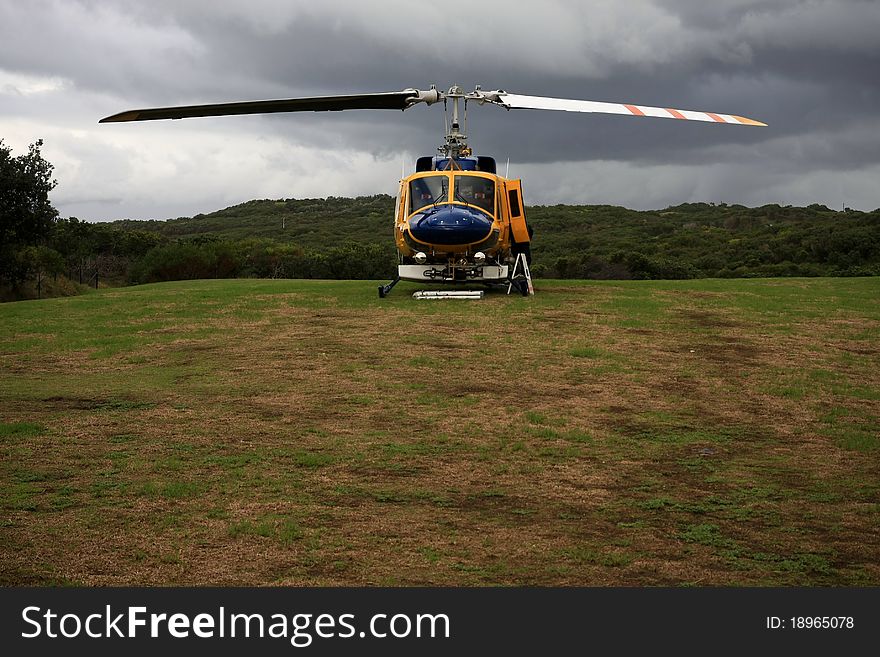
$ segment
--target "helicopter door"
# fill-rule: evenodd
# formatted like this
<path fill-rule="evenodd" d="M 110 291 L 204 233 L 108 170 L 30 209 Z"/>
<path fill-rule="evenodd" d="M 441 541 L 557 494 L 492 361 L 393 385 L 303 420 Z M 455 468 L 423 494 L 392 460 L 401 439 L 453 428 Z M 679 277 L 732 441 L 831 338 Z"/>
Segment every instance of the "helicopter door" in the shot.
<path fill-rule="evenodd" d="M 530 242 L 522 200 L 521 180 L 506 180 L 507 203 L 510 215 L 510 222 L 514 240 L 520 244 L 525 244 Z"/>
<path fill-rule="evenodd" d="M 402 181 L 397 195 L 395 209 L 395 221 L 402 222 L 405 220 L 406 213 L 404 209 L 406 206 L 406 199 L 405 195 L 406 191 L 406 184 Z"/>

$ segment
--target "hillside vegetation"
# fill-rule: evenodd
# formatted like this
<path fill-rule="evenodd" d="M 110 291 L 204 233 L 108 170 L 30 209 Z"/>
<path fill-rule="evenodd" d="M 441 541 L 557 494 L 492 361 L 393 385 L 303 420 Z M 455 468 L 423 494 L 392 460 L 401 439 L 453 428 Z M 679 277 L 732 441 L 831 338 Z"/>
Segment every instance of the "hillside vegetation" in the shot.
<path fill-rule="evenodd" d="M 637 211 L 609 205 L 576 206 L 564 205 L 528 207 L 527 215 L 535 230 L 533 250 L 535 275 L 559 278 L 628 279 L 672 279 L 706 277 L 873 275 L 880 273 L 880 212 L 833 211 L 822 205 L 800 207 L 769 205 L 755 208 L 697 203 L 671 207 L 658 211 Z M 294 200 L 257 200 L 196 217 L 150 222 L 126 221 L 114 224 L 120 228 L 152 231 L 173 240 L 205 238 L 234 242 L 256 238 L 289 244 L 320 253 L 348 243 L 379 248 L 393 265 L 391 222 L 395 199 L 385 195 L 365 197 Z"/>
<path fill-rule="evenodd" d="M 20 244 L 8 260 L 18 262 L 11 292 L 0 279 L 0 299 L 75 293 L 79 285 L 117 285 L 209 278 L 383 279 L 395 275 L 396 255 L 392 238 L 393 197 L 384 195 L 354 198 L 255 200 L 211 213 L 163 221 L 120 221 L 98 224 L 71 219 L 54 219 L 38 240 Z M 880 274 L 880 212 L 834 211 L 822 206 L 797 207 L 770 205 L 757 208 L 699 203 L 681 205 L 657 211 L 636 211 L 614 206 L 531 206 L 526 211 L 534 230 L 532 271 L 535 277 L 577 279 L 683 279 L 709 277 L 860 276 Z"/>
<path fill-rule="evenodd" d="M 193 279 L 254 277 L 265 278 L 361 279 L 389 278 L 395 274 L 396 255 L 392 238 L 394 198 L 384 195 L 350 198 L 255 200 L 208 214 L 162 221 L 119 221 L 102 225 L 61 217 L 47 196 L 57 183 L 52 177 L 54 166 L 41 156 L 41 140 L 31 144 L 27 153 L 17 156 L 0 140 L 0 300 L 76 294 L 86 285 L 117 285 Z M 532 206 L 526 214 L 534 231 L 532 272 L 537 277 L 587 279 L 685 279 L 707 277 L 864 276 L 880 274 L 880 209 L 867 213 L 848 210 L 836 212 L 817 204 L 805 208 L 774 205 L 751 208 L 739 205 L 691 203 L 654 211 L 635 211 L 613 206 Z"/>

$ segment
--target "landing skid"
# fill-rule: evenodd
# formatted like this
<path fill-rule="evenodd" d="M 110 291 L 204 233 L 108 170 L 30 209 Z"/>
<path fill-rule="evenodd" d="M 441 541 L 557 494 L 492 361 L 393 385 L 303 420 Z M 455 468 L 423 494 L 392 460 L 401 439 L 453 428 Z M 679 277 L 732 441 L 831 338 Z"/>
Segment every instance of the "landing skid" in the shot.
<path fill-rule="evenodd" d="M 502 274 L 497 278 L 484 278 L 478 279 L 473 276 L 467 279 L 459 281 L 447 279 L 441 282 L 454 284 L 469 283 L 482 283 L 490 287 L 506 285 L 508 295 L 515 289 L 523 296 L 528 296 L 534 294 L 534 288 L 532 282 L 531 275 L 526 254 L 521 252 L 517 256 L 512 270 L 508 270 L 507 265 L 499 267 L 492 272 Z M 414 272 L 408 270 L 413 268 L 400 265 L 400 269 L 408 268 L 404 271 L 399 272 L 397 276 L 387 284 L 378 286 L 378 294 L 380 298 L 385 298 L 400 280 L 412 280 L 418 282 L 437 282 L 434 277 L 416 277 Z M 431 296 L 424 298 L 450 298 L 458 296 L 454 293 L 443 293 Z M 482 275 L 487 267 L 478 271 Z"/>
<path fill-rule="evenodd" d="M 484 294 L 482 290 L 422 290 L 414 293 L 412 298 L 419 299 L 482 299 Z"/>

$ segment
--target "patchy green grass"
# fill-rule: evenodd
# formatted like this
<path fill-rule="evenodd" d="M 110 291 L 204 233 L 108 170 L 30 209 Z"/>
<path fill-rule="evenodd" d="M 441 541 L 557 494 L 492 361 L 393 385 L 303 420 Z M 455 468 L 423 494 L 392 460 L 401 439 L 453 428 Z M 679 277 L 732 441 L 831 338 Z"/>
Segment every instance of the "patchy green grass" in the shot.
<path fill-rule="evenodd" d="M 388 299 L 379 300 L 370 281 L 195 281 L 110 290 L 78 297 L 0 305 L 0 556 L 5 564 L 0 584 L 150 585 L 167 584 L 262 585 L 879 585 L 880 553 L 876 531 L 880 501 L 880 281 L 868 278 L 598 282 L 541 281 L 533 298 L 491 293 L 479 302 L 425 304 L 412 301 L 414 286 L 402 282 Z"/>

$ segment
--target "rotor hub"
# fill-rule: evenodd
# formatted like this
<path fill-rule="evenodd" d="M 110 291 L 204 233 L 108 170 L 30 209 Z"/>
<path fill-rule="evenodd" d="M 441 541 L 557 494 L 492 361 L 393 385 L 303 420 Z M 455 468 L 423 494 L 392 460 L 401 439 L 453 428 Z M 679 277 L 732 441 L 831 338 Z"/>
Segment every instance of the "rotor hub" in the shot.
<path fill-rule="evenodd" d="M 458 84 L 451 86 L 446 93 L 437 92 L 433 84 L 431 88 L 437 95 L 438 100 L 443 99 L 446 117 L 446 132 L 444 144 L 437 148 L 439 152 L 453 160 L 460 157 L 466 157 L 472 155 L 472 150 L 467 143 L 467 104 L 469 100 L 474 100 L 480 104 L 491 103 L 499 104 L 498 91 L 492 92 L 483 92 L 480 85 L 476 85 L 474 91 L 470 93 L 465 93 L 462 87 Z M 429 92 L 419 92 L 419 98 L 413 102 L 422 102 L 421 95 Z"/>

